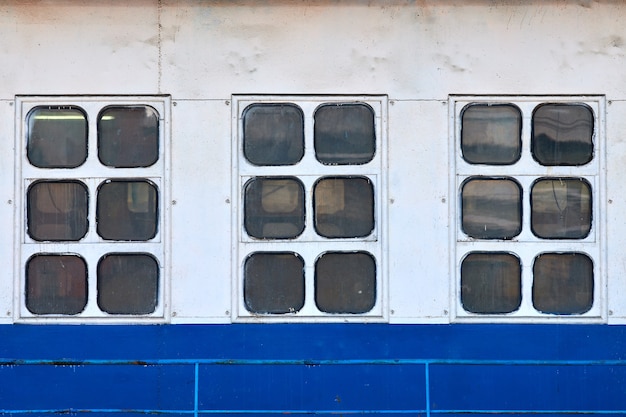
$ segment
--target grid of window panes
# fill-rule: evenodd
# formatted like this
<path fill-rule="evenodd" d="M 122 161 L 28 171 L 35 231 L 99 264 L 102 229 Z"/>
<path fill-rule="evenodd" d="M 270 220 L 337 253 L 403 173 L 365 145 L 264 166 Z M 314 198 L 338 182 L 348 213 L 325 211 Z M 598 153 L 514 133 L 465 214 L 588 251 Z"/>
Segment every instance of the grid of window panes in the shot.
<path fill-rule="evenodd" d="M 64 98 L 22 97 L 17 100 L 21 115 L 20 143 L 24 152 L 19 156 L 22 221 L 20 251 L 20 318 L 80 319 L 87 318 L 159 318 L 164 316 L 163 271 L 164 260 L 163 217 L 165 155 L 164 151 L 165 135 L 164 121 L 168 101 L 164 98 L 139 97 L 115 100 L 108 98 Z"/>
<path fill-rule="evenodd" d="M 381 252 L 383 178 L 382 173 L 384 132 L 383 125 L 386 97 L 235 97 L 234 104 L 237 137 L 233 163 L 238 167 L 233 193 L 238 196 L 238 219 L 235 225 L 238 254 L 235 266 L 238 278 L 235 304 L 239 311 L 234 313 L 235 317 L 293 318 L 322 317 L 382 317 L 383 267 Z"/>
<path fill-rule="evenodd" d="M 455 238 L 456 255 L 454 261 L 456 297 L 456 317 L 519 318 L 564 317 L 603 318 L 603 304 L 601 209 L 600 196 L 604 180 L 602 166 L 602 115 L 604 102 L 602 97 L 518 97 L 514 99 L 498 97 L 464 97 L 451 100 L 451 110 L 455 112 L 454 126 L 456 178 L 454 183 L 457 210 Z"/>

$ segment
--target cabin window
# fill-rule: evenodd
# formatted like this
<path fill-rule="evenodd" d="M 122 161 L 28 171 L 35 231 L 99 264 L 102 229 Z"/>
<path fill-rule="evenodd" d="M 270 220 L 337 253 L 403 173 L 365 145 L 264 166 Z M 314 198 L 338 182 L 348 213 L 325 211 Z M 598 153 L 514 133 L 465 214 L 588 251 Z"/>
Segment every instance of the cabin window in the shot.
<path fill-rule="evenodd" d="M 454 194 L 454 255 L 451 261 L 456 292 L 452 305 L 455 320 L 525 320 L 532 321 L 551 320 L 606 321 L 606 307 L 602 289 L 605 285 L 603 258 L 601 251 L 604 234 L 602 228 L 604 213 L 601 197 L 604 180 L 602 152 L 604 144 L 603 115 L 605 103 L 602 96 L 566 97 L 515 97 L 451 96 L 450 109 L 455 118 L 451 138 L 456 152 L 453 184 Z"/>
<path fill-rule="evenodd" d="M 168 137 L 169 97 L 57 97 L 19 96 L 17 102 L 21 117 L 18 140 L 25 152 L 18 155 L 23 209 L 19 210 L 24 232 L 19 242 L 20 261 L 17 266 L 21 280 L 20 298 L 22 306 L 16 313 L 18 321 L 49 321 L 54 322 L 90 320 L 163 321 L 167 319 L 165 304 L 166 297 L 165 270 L 166 220 L 163 207 L 167 191 Z"/>
<path fill-rule="evenodd" d="M 268 97 L 234 96 L 233 163 L 237 168 L 233 177 L 237 224 L 232 233 L 238 251 L 233 262 L 236 305 L 232 315 L 235 320 L 311 320 L 315 321 L 352 320 L 386 320 L 387 314 L 383 307 L 385 288 L 385 260 L 383 254 L 385 178 L 384 174 L 385 150 L 386 96 L 341 97 L 321 96 L 284 96 Z"/>

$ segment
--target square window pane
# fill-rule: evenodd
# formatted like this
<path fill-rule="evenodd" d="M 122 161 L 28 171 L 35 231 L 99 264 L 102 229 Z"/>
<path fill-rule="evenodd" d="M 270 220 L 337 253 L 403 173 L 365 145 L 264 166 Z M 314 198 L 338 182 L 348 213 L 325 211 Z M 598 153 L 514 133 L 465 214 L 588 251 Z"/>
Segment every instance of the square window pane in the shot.
<path fill-rule="evenodd" d="M 28 234 L 32 239 L 40 241 L 75 241 L 81 239 L 87 232 L 88 192 L 85 185 L 76 181 L 40 181 L 32 184 L 29 188 L 27 194 L 27 214 Z"/>
<path fill-rule="evenodd" d="M 471 237 L 482 239 L 510 239 L 521 233 L 522 221 L 522 207 L 521 203 L 522 193 L 521 188 L 518 183 L 511 179 L 475 178 L 471 178 L 462 185 L 462 230 Z"/>
<path fill-rule="evenodd" d="M 521 157 L 521 111 L 514 105 L 497 105 L 475 104 L 467 107 L 462 111 L 461 146 L 463 158 L 471 164 L 483 164 L 502 165 L 513 164 Z"/>
<path fill-rule="evenodd" d="M 304 305 L 305 288 L 304 279 L 304 261 L 298 254 L 285 252 L 277 253 L 253 253 L 246 260 L 244 266 L 244 297 L 246 309 L 252 313 L 265 314 L 282 314 L 298 312 Z"/>
<path fill-rule="evenodd" d="M 314 113 L 314 146 L 317 159 L 324 165 L 352 165 L 365 164 L 374 158 L 376 144 L 375 133 L 374 112 L 372 108 L 365 104 L 354 103 L 350 104 L 329 104 L 319 107 Z"/>
<path fill-rule="evenodd" d="M 371 310 L 376 302 L 376 262 L 371 254 L 364 252 L 328 252 L 319 257 L 315 266 L 315 298 L 317 306 L 322 312 L 340 314 L 354 314 L 365 313 Z"/>
<path fill-rule="evenodd" d="M 51 314 L 74 315 L 83 311 L 87 302 L 87 269 L 85 261 L 77 255 L 35 255 L 29 259 L 26 265 L 26 307 L 32 314 Z"/>
<path fill-rule="evenodd" d="M 500 314 L 513 312 L 518 309 L 521 303 L 521 268 L 520 261 L 515 255 L 499 252 L 475 252 L 467 255 L 463 260 L 461 266 L 461 301 L 464 309 L 469 312 L 483 314 Z"/>
<path fill-rule="evenodd" d="M 592 110 L 587 105 L 577 104 L 546 104 L 540 106 L 534 111 L 532 121 L 532 129 L 531 150 L 536 161 L 543 165 L 552 166 L 559 166 L 563 165 L 576 166 L 583 165 L 593 160 L 593 141 L 594 119 Z"/>
<path fill-rule="evenodd" d="M 544 313 L 565 315 L 572 314 L 581 314 L 586 312 L 593 306 L 594 281 L 593 262 L 587 255 L 580 253 L 545 253 L 538 256 L 535 260 L 533 268 L 533 280 L 532 295 L 534 307 Z"/>
<path fill-rule="evenodd" d="M 553 239 L 580 239 L 586 237 L 591 229 L 592 208 L 591 203 L 591 188 L 587 180 L 576 178 L 556 178 L 552 179 L 542 179 L 535 182 L 531 190 L 531 227 L 534 234 L 540 238 Z"/>
<path fill-rule="evenodd" d="M 158 298 L 159 265 L 155 258 L 147 254 L 107 254 L 99 260 L 97 271 L 97 301 L 99 308 L 110 314 L 128 314 L 132 315 L 149 314 L 155 311 Z"/>
<path fill-rule="evenodd" d="M 298 179 L 289 177 L 255 177 L 246 183 L 244 187 L 244 223 L 247 234 L 255 238 L 268 239 L 282 239 L 295 238 L 303 232 L 305 225 L 304 186 Z"/>
<path fill-rule="evenodd" d="M 152 165 L 159 159 L 159 118 L 156 110 L 148 106 L 126 106 L 124 107 L 108 107 L 103 110 L 98 117 L 97 127 L 98 131 L 98 156 L 103 165 L 120 168 L 146 167 Z"/>
<path fill-rule="evenodd" d="M 158 216 L 158 191 L 154 184 L 146 180 L 140 181 L 123 180 L 119 181 L 108 180 L 100 185 L 98 190 L 96 219 L 97 223 L 97 232 L 104 239 L 111 240 L 144 241 L 154 238 L 157 232 Z"/>
<path fill-rule="evenodd" d="M 295 164 L 301 160 L 304 154 L 304 118 L 301 110 L 297 105 L 281 103 L 283 104 L 254 104 L 247 107 L 243 113 L 243 151 L 246 158 L 249 162 L 255 165 L 277 166 Z"/>
<path fill-rule="evenodd" d="M 88 134 L 87 119 L 85 114 L 80 108 L 68 106 L 55 108 L 43 107 L 36 108 L 27 115 L 28 123 L 27 156 L 32 165 L 42 168 L 74 168 L 83 164 L 87 157 L 87 140 Z"/>
<path fill-rule="evenodd" d="M 318 234 L 325 237 L 334 238 L 351 238 L 368 236 L 374 230 L 374 192 L 372 182 L 367 177 L 326 177 L 319 180 L 314 187 L 314 206 L 315 228 Z"/>

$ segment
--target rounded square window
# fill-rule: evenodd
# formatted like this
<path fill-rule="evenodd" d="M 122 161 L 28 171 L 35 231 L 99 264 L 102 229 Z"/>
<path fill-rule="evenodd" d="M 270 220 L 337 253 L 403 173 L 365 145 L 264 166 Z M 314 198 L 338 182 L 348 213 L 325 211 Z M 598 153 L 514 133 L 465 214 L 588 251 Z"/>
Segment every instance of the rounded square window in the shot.
<path fill-rule="evenodd" d="M 490 105 L 486 104 L 473 104 L 468 106 L 462 111 L 461 120 L 461 147 L 463 159 L 469 163 L 474 164 L 507 165 L 515 163 L 521 157 L 521 139 L 522 119 L 520 110 L 516 106 L 509 104 Z"/>
<path fill-rule="evenodd" d="M 83 164 L 87 157 L 88 130 L 87 117 L 83 110 L 77 107 L 68 106 L 64 107 L 39 107 L 32 110 L 27 117 L 28 124 L 27 143 L 27 158 L 32 165 L 41 168 L 74 168 Z"/>
<path fill-rule="evenodd" d="M 592 222 L 591 186 L 587 181 L 581 178 L 547 178 L 538 180 L 532 185 L 530 198 L 531 206 L 531 229 L 536 236 L 547 239 L 583 239 L 590 233 Z"/>
<path fill-rule="evenodd" d="M 373 308 L 376 302 L 376 262 L 373 256 L 366 252 L 328 252 L 323 254 L 317 259 L 315 267 L 315 298 L 317 307 L 323 312 L 337 314 L 359 314 L 368 312 Z"/>
<path fill-rule="evenodd" d="M 304 117 L 301 109 L 294 104 L 280 103 L 270 104 L 252 104 L 243 111 L 243 150 L 245 158 L 252 164 L 259 166 L 276 166 L 293 165 L 299 162 L 304 155 Z"/>
<path fill-rule="evenodd" d="M 105 240 L 145 241 L 154 238 L 157 232 L 158 218 L 158 193 L 156 185 L 146 180 L 107 180 L 100 185 L 98 189 L 96 215 L 97 233 Z"/>
<path fill-rule="evenodd" d="M 510 239 L 516 236 L 521 232 L 522 224 L 522 191 L 520 185 L 515 180 L 504 178 L 491 178 L 473 177 L 464 182 L 461 189 L 462 199 L 462 229 L 470 237 L 481 239 Z"/>
<path fill-rule="evenodd" d="M 87 303 L 88 292 L 87 287 L 87 267 L 85 262 L 81 257 L 74 255 L 46 254 L 38 254 L 30 258 L 26 264 L 26 307 L 31 313 L 41 315 L 47 314 L 74 315 L 81 313 L 84 309 Z"/>
<path fill-rule="evenodd" d="M 249 255 L 244 264 L 244 298 L 246 309 L 252 313 L 261 314 L 277 314 L 296 313 L 304 306 L 305 294 L 304 261 L 298 254 L 289 252 L 260 252 Z"/>
<path fill-rule="evenodd" d="M 536 257 L 533 267 L 533 281 L 532 294 L 533 304 L 536 309 L 544 313 L 561 315 L 582 314 L 590 310 L 593 304 L 594 290 L 594 281 L 593 262 L 587 255 L 580 253 L 545 253 Z"/>
<path fill-rule="evenodd" d="M 317 233 L 327 238 L 347 238 L 364 237 L 370 235 L 374 229 L 374 190 L 370 179 L 366 177 L 324 177 L 316 182 L 313 193 L 314 203 L 314 220 Z"/>
<path fill-rule="evenodd" d="M 244 187 L 244 224 L 247 234 L 253 237 L 263 239 L 286 239 L 298 237 L 305 229 L 305 220 L 304 187 L 300 180 L 293 177 L 255 177 L 247 182 Z"/>
<path fill-rule="evenodd" d="M 158 302 L 159 280 L 159 263 L 152 255 L 124 253 L 125 254 L 107 254 L 100 259 L 97 268 L 97 302 L 100 309 L 107 313 L 112 314 L 140 315 L 154 313 Z"/>
<path fill-rule="evenodd" d="M 514 312 L 521 306 L 521 267 L 519 258 L 512 254 L 501 252 L 474 252 L 467 255 L 461 263 L 461 302 L 465 310 L 472 313 L 485 314 L 502 314 Z"/>
<path fill-rule="evenodd" d="M 107 107 L 100 112 L 97 122 L 98 136 L 98 156 L 103 165 L 120 168 L 147 167 L 153 165 L 159 159 L 159 116 L 156 110 L 149 106 L 121 106 L 119 107 Z"/>
<path fill-rule="evenodd" d="M 83 183 L 76 181 L 39 181 L 31 184 L 27 192 L 27 227 L 29 236 L 33 239 L 39 241 L 77 241 L 86 235 L 88 228 L 87 214 L 88 210 L 88 193 L 87 188 Z"/>
<path fill-rule="evenodd" d="M 347 104 L 328 104 L 320 106 L 314 113 L 314 147 L 317 160 L 325 165 L 355 165 L 364 164 L 372 160 L 375 154 L 376 147 L 374 111 L 369 105 L 361 103 L 351 103 Z"/>
<path fill-rule="evenodd" d="M 536 108 L 533 114 L 532 123 L 531 151 L 535 160 L 542 165 L 551 166 L 578 166 L 586 164 L 592 160 L 594 155 L 593 135 L 594 127 L 594 118 L 592 109 L 585 104 L 545 104 Z"/>

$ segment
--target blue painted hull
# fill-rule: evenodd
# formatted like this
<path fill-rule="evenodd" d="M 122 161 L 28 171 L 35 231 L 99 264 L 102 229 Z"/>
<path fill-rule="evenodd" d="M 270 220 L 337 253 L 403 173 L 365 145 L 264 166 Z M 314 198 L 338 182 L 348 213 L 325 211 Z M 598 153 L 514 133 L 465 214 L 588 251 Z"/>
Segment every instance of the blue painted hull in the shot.
<path fill-rule="evenodd" d="M 51 415 L 57 413 L 135 416 L 155 413 L 173 416 L 216 414 L 244 415 L 305 414 L 446 415 L 491 415 L 504 413 L 508 415 L 626 414 L 626 327 L 599 325 L 481 325 L 281 324 L 240 325 L 86 326 L 0 326 L 0 384 L 0 411 L 6 415 Z"/>

